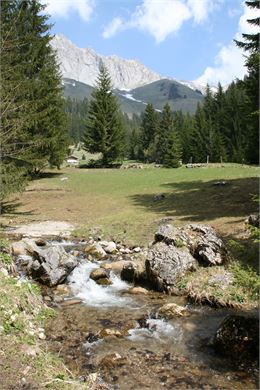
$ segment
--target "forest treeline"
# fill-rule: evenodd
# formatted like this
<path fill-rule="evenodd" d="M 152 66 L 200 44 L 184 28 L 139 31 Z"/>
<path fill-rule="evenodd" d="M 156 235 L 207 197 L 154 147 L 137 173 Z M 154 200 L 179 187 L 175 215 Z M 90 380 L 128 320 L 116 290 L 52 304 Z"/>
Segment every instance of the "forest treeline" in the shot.
<path fill-rule="evenodd" d="M 257 164 L 259 160 L 258 149 L 258 96 L 252 97 L 254 91 L 248 90 L 248 84 L 251 88 L 252 76 L 246 76 L 244 80 L 237 80 L 231 83 L 225 91 L 219 83 L 217 93 L 212 93 L 208 86 L 204 102 L 198 106 L 194 115 L 180 111 L 172 111 L 167 103 L 160 113 L 151 104 L 147 104 L 145 111 L 140 117 L 134 113 L 130 119 L 126 114 L 121 114 L 122 121 L 126 134 L 126 141 L 125 156 L 130 159 L 163 164 L 167 166 L 175 166 L 177 161 L 202 163 L 207 161 L 214 162 L 229 162 Z M 72 143 L 80 143 L 85 132 L 89 103 L 87 99 L 81 101 L 68 98 L 66 102 L 66 112 L 68 116 L 68 133 Z M 257 78 L 254 84 L 257 91 Z M 174 158 L 171 164 L 170 154 Z"/>

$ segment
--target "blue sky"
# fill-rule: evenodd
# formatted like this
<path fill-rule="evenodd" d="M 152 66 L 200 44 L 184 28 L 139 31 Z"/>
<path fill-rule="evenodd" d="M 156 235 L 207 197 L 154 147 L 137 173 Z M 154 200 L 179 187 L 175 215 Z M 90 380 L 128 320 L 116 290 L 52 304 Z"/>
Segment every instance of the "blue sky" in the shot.
<path fill-rule="evenodd" d="M 197 80 L 204 83 L 208 82 L 214 84 L 220 81 L 225 85 L 236 77 L 242 78 L 245 72 L 243 54 L 240 49 L 236 48 L 233 42 L 234 37 L 238 37 L 243 32 L 250 32 L 252 28 L 246 23 L 246 19 L 252 16 L 252 11 L 239 0 L 49 0 L 47 11 L 51 16 L 51 20 L 54 24 L 53 33 L 63 34 L 79 47 L 90 47 L 100 54 L 107 55 L 115 54 L 124 58 L 137 59 L 148 67 L 162 75 L 174 77 L 181 80 Z"/>

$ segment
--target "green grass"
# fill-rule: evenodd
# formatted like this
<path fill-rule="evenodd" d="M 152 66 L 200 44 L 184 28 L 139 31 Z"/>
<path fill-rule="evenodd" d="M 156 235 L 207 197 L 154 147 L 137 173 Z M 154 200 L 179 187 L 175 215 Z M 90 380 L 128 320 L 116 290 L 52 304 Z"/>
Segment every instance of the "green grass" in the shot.
<path fill-rule="evenodd" d="M 1 263 L 4 265 L 11 265 L 13 262 L 12 256 L 10 254 L 10 244 L 8 240 L 6 239 L 1 239 L 0 237 L 0 265 Z"/>
<path fill-rule="evenodd" d="M 254 307 L 258 304 L 260 283 L 259 282 L 259 276 L 257 272 L 250 267 L 242 265 L 239 261 L 232 261 L 226 268 L 219 266 L 200 268 L 199 272 L 191 272 L 185 275 L 178 284 L 178 288 L 188 290 L 193 298 L 199 303 L 202 302 L 215 304 L 218 306 L 227 306 L 236 307 L 237 305 L 242 306 L 247 308 Z M 220 275 L 227 271 L 233 275 L 233 281 L 228 287 L 222 288 L 221 284 L 217 284 L 212 285 L 209 281 L 218 274 Z"/>
<path fill-rule="evenodd" d="M 160 219 L 172 216 L 174 225 L 181 225 L 192 222 L 209 223 L 215 227 L 223 234 L 232 236 L 235 226 L 241 224 L 248 215 L 257 210 L 257 204 L 251 200 L 251 194 L 258 193 L 258 180 L 259 168 L 253 167 L 227 164 L 223 167 L 219 166 L 214 166 L 190 169 L 184 167 L 177 169 L 161 169 L 150 167 L 142 169 L 85 169 L 69 168 L 48 174 L 44 177 L 31 183 L 26 193 L 19 197 L 20 204 L 15 215 L 16 221 L 29 222 L 33 220 L 64 220 L 74 223 L 77 227 L 77 235 L 88 235 L 96 231 L 100 235 L 122 240 L 127 240 L 136 244 L 145 244 L 152 239 Z M 226 180 L 228 184 L 222 187 L 214 186 L 215 181 Z M 160 201 L 155 201 L 154 196 L 163 193 L 166 197 Z M 65 175 L 69 180 L 61 180 Z M 13 218 L 11 214 L 4 218 Z"/>

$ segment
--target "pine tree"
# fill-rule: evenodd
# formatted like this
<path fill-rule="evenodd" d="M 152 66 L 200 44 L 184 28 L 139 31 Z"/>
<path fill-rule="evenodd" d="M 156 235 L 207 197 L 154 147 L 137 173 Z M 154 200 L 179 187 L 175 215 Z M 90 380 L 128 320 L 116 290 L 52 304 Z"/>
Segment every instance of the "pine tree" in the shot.
<path fill-rule="evenodd" d="M 191 136 L 194 128 L 194 116 L 193 116 L 188 113 L 184 116 L 181 111 L 180 114 L 180 120 L 176 122 L 175 120 L 175 126 L 179 133 L 183 152 L 182 155 L 182 160 L 187 163 L 189 162 L 192 156 L 191 147 L 192 140 Z"/>
<path fill-rule="evenodd" d="M 139 130 L 138 128 L 134 128 L 131 133 L 129 139 L 129 144 L 128 148 L 129 150 L 128 155 L 129 159 L 133 160 L 137 160 L 139 159 L 140 149 L 140 135 Z"/>
<path fill-rule="evenodd" d="M 171 110 L 170 106 L 167 102 L 163 108 L 163 111 L 162 111 L 160 123 L 157 130 L 156 141 L 156 146 L 155 144 L 156 150 L 155 149 L 156 158 L 156 162 L 160 164 L 164 164 L 164 162 L 166 154 L 168 147 L 168 143 L 171 132 L 173 128 L 173 114 Z"/>
<path fill-rule="evenodd" d="M 252 53 L 246 62 L 246 65 L 248 69 L 248 76 L 245 77 L 244 82 L 245 87 L 248 99 L 247 107 L 248 113 L 248 130 L 249 128 L 247 151 L 247 160 L 254 164 L 259 164 L 259 113 L 260 115 L 259 105 L 259 53 Z"/>
<path fill-rule="evenodd" d="M 206 128 L 204 128 L 205 146 L 205 152 L 206 156 L 208 156 L 211 162 L 214 162 L 215 158 L 214 153 L 214 145 L 216 118 L 216 106 L 214 98 L 209 86 L 208 84 L 207 86 L 206 93 L 203 106 L 203 110 L 205 114 L 206 126 Z"/>
<path fill-rule="evenodd" d="M 245 63 L 248 69 L 248 76 L 245 77 L 244 82 L 244 86 L 246 90 L 248 98 L 247 106 L 248 112 L 248 127 L 249 131 L 248 138 L 247 157 L 248 161 L 255 164 L 259 164 L 259 42 L 260 34 L 258 32 L 254 34 L 242 34 L 243 41 L 235 40 L 236 44 L 249 54 Z M 245 2 L 247 6 L 251 8 L 260 9 L 260 2 L 257 0 L 251 0 Z M 259 27 L 260 18 L 257 17 L 252 19 L 247 20 L 249 24 Z"/>
<path fill-rule="evenodd" d="M 241 82 L 237 81 L 230 84 L 225 94 L 225 108 L 226 112 L 224 117 L 225 119 L 225 126 L 224 133 L 226 149 L 229 161 L 241 163 L 246 159 L 247 138 L 248 126 L 247 111 L 246 104 L 247 98 L 244 86 Z"/>
<path fill-rule="evenodd" d="M 141 131 L 141 156 L 142 160 L 149 161 L 155 161 L 155 145 L 156 143 L 155 138 L 157 134 L 158 128 L 158 114 L 151 103 L 148 103 L 144 112 L 142 116 Z"/>
<path fill-rule="evenodd" d="M 19 59 L 19 42 L 16 35 L 16 27 L 18 19 L 16 13 L 16 1 L 1 2 L 1 11 L 0 15 L 1 19 L 0 50 L 1 56 L 0 89 L 0 109 L 1 115 L 0 138 L 0 198 L 1 206 L 4 199 L 10 194 L 22 190 L 26 182 L 25 169 L 23 162 L 25 152 L 32 145 L 21 141 L 25 137 L 24 130 L 27 120 L 26 112 L 28 109 L 28 103 L 24 98 L 24 93 L 26 85 L 22 77 L 22 71 L 24 66 Z"/>
<path fill-rule="evenodd" d="M 177 131 L 173 128 L 172 128 L 169 135 L 168 140 L 168 145 L 167 150 L 164 157 L 164 166 L 167 167 L 178 168 L 182 164 L 180 164 L 182 157 L 182 149 L 180 140 Z"/>
<path fill-rule="evenodd" d="M 191 133 L 191 153 L 192 161 L 197 163 L 201 163 L 206 161 L 207 153 L 207 137 L 208 127 L 205 112 L 199 103 L 194 117 L 194 126 Z"/>
<path fill-rule="evenodd" d="M 101 66 L 97 82 L 97 86 L 92 94 L 92 98 L 89 105 L 89 110 L 86 125 L 86 130 L 82 140 L 84 145 L 85 150 L 91 153 L 102 153 L 102 165 L 109 165 L 114 162 L 122 160 L 125 150 L 125 134 L 122 122 L 119 115 L 119 109 L 116 97 L 113 95 L 112 90 L 111 80 L 107 70 L 104 66 Z"/>
<path fill-rule="evenodd" d="M 20 42 L 19 53 L 20 61 L 26 65 L 23 70 L 23 79 L 27 84 L 24 98 L 30 103 L 28 113 L 28 119 L 26 127 L 27 138 L 36 145 L 28 153 L 26 158 L 31 167 L 31 171 L 38 172 L 48 164 L 59 167 L 65 157 L 67 150 L 67 141 L 66 126 L 64 110 L 64 99 L 62 95 L 61 83 L 61 79 L 54 51 L 51 47 L 50 44 L 52 38 L 49 31 L 51 26 L 48 22 L 49 16 L 43 13 L 45 6 L 41 4 L 38 0 L 19 0 L 17 3 L 17 10 L 18 22 L 16 28 L 17 37 Z"/>

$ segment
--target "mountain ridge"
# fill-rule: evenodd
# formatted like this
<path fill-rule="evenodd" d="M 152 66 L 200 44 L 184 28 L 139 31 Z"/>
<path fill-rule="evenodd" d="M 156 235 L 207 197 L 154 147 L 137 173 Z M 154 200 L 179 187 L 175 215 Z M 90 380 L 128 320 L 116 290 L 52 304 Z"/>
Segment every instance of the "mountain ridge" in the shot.
<path fill-rule="evenodd" d="M 87 48 L 84 49 L 76 47 L 72 42 L 62 35 L 56 35 L 51 43 L 52 47 L 56 50 L 58 60 L 63 78 L 73 79 L 91 86 L 94 86 L 99 72 L 100 65 L 105 65 L 109 72 L 112 82 L 114 88 L 121 89 L 132 89 L 158 80 L 162 78 L 162 76 L 146 67 L 138 61 L 134 60 L 129 60 L 121 58 L 115 55 L 109 56 L 103 56 L 96 53 L 93 49 Z"/>
<path fill-rule="evenodd" d="M 147 67 L 137 60 L 133 59 L 125 59 L 113 54 L 108 56 L 101 55 L 97 53 L 91 48 L 79 48 L 63 35 L 57 33 L 54 37 L 51 43 L 52 47 L 55 49 L 63 78 L 75 80 L 94 87 L 98 76 L 100 65 L 105 65 L 109 72 L 114 89 L 125 90 L 130 90 L 147 85 L 159 80 L 166 79 L 177 82 L 194 90 L 198 90 L 204 94 L 206 90 L 206 86 L 194 81 L 181 81 L 171 77 L 163 76 Z M 215 88 L 212 87 L 213 93 Z"/>
<path fill-rule="evenodd" d="M 168 103 L 173 111 L 181 110 L 184 112 L 194 113 L 197 107 L 197 104 L 203 100 L 203 96 L 201 92 L 190 88 L 174 80 L 165 79 L 161 79 L 134 89 L 125 91 L 117 89 L 112 90 L 118 99 L 121 110 L 131 116 L 134 113 L 139 115 L 144 111 L 147 104 L 151 102 L 157 111 L 161 111 L 166 103 Z M 71 79 L 65 78 L 62 82 L 65 97 L 69 97 L 73 99 L 81 100 L 85 98 L 90 99 L 94 87 L 88 85 Z"/>

